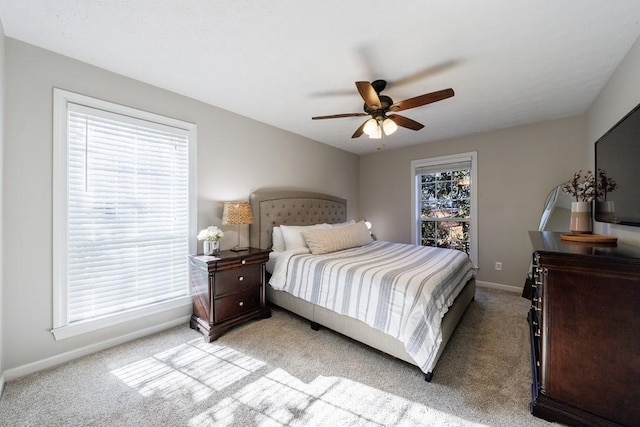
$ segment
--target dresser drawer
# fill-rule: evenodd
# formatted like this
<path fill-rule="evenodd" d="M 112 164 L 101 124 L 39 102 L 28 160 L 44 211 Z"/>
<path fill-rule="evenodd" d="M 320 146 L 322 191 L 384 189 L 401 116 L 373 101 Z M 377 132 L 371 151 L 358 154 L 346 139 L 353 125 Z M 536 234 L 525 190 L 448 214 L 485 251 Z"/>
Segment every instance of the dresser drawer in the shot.
<path fill-rule="evenodd" d="M 214 301 L 216 322 L 220 322 L 225 320 L 259 308 L 261 305 L 261 288 L 256 286 L 254 287 L 219 298 Z"/>
<path fill-rule="evenodd" d="M 243 288 L 254 287 L 262 283 L 262 265 L 258 264 L 254 264 L 252 265 L 247 265 L 237 268 L 223 271 L 215 273 L 215 295 L 216 297 L 237 291 Z"/>

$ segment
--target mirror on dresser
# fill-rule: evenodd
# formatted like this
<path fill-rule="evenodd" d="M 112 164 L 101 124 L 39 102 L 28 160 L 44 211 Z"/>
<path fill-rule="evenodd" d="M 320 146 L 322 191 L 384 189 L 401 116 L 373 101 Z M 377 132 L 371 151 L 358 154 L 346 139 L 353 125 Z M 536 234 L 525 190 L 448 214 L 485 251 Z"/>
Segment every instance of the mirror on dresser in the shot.
<path fill-rule="evenodd" d="M 562 191 L 562 185 L 559 185 L 551 190 L 547 197 L 544 205 L 544 209 L 542 213 L 538 230 L 541 231 L 551 231 L 568 232 L 569 230 L 571 214 L 571 203 L 575 201 L 573 197 L 567 194 Z"/>

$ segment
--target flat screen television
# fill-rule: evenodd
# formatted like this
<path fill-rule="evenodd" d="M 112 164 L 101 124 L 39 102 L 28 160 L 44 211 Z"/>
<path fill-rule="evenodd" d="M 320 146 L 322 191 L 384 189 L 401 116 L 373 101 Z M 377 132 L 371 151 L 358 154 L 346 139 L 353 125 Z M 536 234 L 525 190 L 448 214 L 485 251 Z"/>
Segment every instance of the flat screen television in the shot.
<path fill-rule="evenodd" d="M 594 216 L 596 221 L 634 226 L 640 226 L 640 103 L 624 117 L 595 143 L 596 201 L 594 205 Z M 611 180 L 616 183 L 613 186 Z"/>

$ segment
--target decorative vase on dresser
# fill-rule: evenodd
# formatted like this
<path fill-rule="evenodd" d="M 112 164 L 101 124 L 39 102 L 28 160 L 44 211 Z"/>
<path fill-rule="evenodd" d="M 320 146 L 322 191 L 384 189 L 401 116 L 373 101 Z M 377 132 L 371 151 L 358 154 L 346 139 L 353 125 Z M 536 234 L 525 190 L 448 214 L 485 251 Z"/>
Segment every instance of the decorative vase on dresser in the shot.
<path fill-rule="evenodd" d="M 213 255 L 217 255 L 219 252 L 219 241 L 217 240 L 205 240 L 203 243 L 203 254 L 209 256 Z"/>
<path fill-rule="evenodd" d="M 584 233 L 591 233 L 592 231 L 591 202 L 579 201 L 581 202 L 572 202 L 571 208 L 570 231 L 577 234 Z"/>
<path fill-rule="evenodd" d="M 270 251 L 248 247 L 248 250 L 241 253 L 230 251 L 220 251 L 216 258 L 205 257 L 194 255 L 190 255 L 190 284 L 193 301 L 193 312 L 190 323 L 191 328 L 198 330 L 204 335 L 205 341 L 211 342 L 218 338 L 228 329 L 252 319 L 266 318 L 271 317 L 271 312 L 266 303 L 265 292 L 265 267 Z"/>
<path fill-rule="evenodd" d="M 527 296 L 531 298 L 532 304 L 528 316 L 531 340 L 532 391 L 531 410 L 533 415 L 552 421 L 578 426 L 640 426 L 640 248 L 622 244 L 579 243 L 562 240 L 561 233 L 530 231 L 530 237 L 533 247 L 532 288 Z"/>

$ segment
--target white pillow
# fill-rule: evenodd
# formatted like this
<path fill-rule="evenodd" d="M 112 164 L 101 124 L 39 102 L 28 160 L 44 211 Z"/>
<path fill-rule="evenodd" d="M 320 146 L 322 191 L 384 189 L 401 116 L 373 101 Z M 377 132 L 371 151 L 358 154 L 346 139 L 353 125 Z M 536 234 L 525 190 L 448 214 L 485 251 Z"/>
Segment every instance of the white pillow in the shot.
<path fill-rule="evenodd" d="M 331 228 L 338 228 L 346 226 L 355 224 L 355 220 L 351 220 L 346 222 L 341 223 L 329 224 Z"/>
<path fill-rule="evenodd" d="M 286 250 L 285 242 L 284 239 L 282 231 L 280 227 L 277 226 L 272 228 L 272 250 L 276 252 L 282 252 Z"/>
<path fill-rule="evenodd" d="M 372 237 L 364 222 L 361 221 L 352 225 L 328 229 L 309 229 L 303 231 L 303 235 L 312 254 L 316 255 L 328 253 L 350 248 L 362 246 L 372 242 Z"/>
<path fill-rule="evenodd" d="M 317 225 L 305 226 L 291 226 L 281 225 L 280 228 L 282 232 L 286 249 L 287 251 L 300 248 L 308 248 L 307 244 L 302 234 L 303 231 L 313 229 L 327 229 L 331 227 L 327 224 L 315 224 Z"/>

